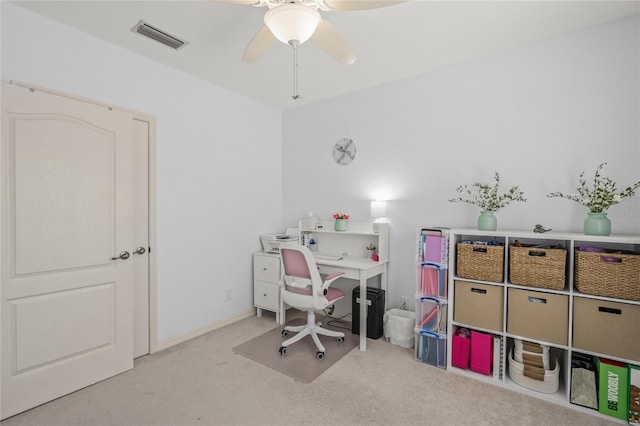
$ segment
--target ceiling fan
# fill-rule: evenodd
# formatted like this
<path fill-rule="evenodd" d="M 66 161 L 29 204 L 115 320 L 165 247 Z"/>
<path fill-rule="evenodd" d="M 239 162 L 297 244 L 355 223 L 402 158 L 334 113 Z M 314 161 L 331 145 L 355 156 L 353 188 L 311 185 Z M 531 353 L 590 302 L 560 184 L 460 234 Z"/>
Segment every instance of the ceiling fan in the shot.
<path fill-rule="evenodd" d="M 294 54 L 294 88 L 293 99 L 300 99 L 297 90 L 297 49 L 299 45 L 310 39 L 317 44 L 319 48 L 338 62 L 349 65 L 356 61 L 356 54 L 346 38 L 335 26 L 322 18 L 319 11 L 348 11 L 372 9 L 390 6 L 402 3 L 409 0 L 218 0 L 223 2 L 248 5 L 256 7 L 269 7 L 264 17 L 265 26 L 258 31 L 247 46 L 242 57 L 243 62 L 256 62 L 276 40 L 292 46 Z"/>

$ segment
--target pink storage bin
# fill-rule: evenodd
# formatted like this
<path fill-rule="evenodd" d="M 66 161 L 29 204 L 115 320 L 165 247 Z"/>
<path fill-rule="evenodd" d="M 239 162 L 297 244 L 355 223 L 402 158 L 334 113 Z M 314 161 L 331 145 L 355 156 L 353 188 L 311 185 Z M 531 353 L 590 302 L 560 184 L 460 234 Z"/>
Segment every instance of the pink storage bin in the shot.
<path fill-rule="evenodd" d="M 493 354 L 493 342 L 492 335 L 479 332 L 473 330 L 471 331 L 470 354 L 470 369 L 475 372 L 482 374 L 491 375 L 491 371 Z"/>
<path fill-rule="evenodd" d="M 469 369 L 469 364 L 470 339 L 467 333 L 462 332 L 459 328 L 452 337 L 452 349 L 451 360 L 452 366 L 464 369 Z"/>

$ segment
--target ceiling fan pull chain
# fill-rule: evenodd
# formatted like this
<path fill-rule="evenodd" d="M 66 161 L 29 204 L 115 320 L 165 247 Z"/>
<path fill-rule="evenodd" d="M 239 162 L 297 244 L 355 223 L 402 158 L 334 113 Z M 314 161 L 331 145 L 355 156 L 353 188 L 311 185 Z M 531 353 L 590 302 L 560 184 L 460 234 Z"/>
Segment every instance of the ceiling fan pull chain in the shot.
<path fill-rule="evenodd" d="M 292 40 L 288 43 L 293 47 L 293 93 L 292 98 L 295 100 L 300 99 L 300 95 L 298 93 L 298 48 L 299 42 L 296 40 Z"/>

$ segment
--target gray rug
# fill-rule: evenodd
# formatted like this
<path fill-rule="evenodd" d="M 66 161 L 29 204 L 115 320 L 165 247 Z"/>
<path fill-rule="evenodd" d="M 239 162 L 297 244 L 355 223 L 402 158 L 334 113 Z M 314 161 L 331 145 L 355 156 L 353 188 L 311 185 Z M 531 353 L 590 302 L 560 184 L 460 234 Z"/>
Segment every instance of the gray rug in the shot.
<path fill-rule="evenodd" d="M 315 321 L 321 321 L 324 328 L 341 331 L 345 333 L 344 343 L 339 343 L 336 338 L 327 336 L 320 336 L 320 340 L 325 347 L 325 355 L 323 359 L 319 360 L 315 358 L 317 350 L 311 336 L 305 336 L 302 340 L 287 347 L 286 355 L 280 355 L 279 350 L 281 343 L 287 339 L 282 337 L 281 332 L 285 326 L 279 326 L 261 335 L 233 348 L 234 352 L 284 374 L 299 382 L 310 383 L 339 360 L 350 351 L 359 344 L 359 336 L 351 333 L 350 326 L 348 330 L 327 324 L 328 317 L 318 315 Z M 303 325 L 307 318 L 295 318 L 287 321 L 286 325 Z M 295 335 L 291 332 L 287 338 Z"/>

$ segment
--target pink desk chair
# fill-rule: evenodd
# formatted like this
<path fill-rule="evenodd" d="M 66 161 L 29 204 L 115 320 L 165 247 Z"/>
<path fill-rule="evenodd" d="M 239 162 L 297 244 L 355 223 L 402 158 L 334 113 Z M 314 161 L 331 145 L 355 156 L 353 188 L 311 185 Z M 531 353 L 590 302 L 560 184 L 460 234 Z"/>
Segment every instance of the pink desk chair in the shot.
<path fill-rule="evenodd" d="M 281 355 L 285 355 L 288 346 L 300 340 L 310 334 L 318 349 L 315 358 L 320 359 L 324 358 L 325 348 L 320 341 L 318 335 L 324 335 L 338 338 L 339 343 L 344 341 L 344 333 L 323 328 L 320 322 L 315 323 L 315 310 L 321 310 L 332 305 L 338 300 L 344 297 L 344 291 L 329 286 L 345 272 L 333 273 L 323 281 L 320 275 L 311 251 L 307 247 L 299 245 L 292 245 L 285 247 L 281 247 L 281 260 L 284 273 L 281 293 L 283 302 L 293 307 L 307 312 L 307 324 L 300 326 L 286 326 L 282 333 L 283 337 L 287 336 L 290 331 L 299 333 L 284 341 L 279 349 Z"/>

